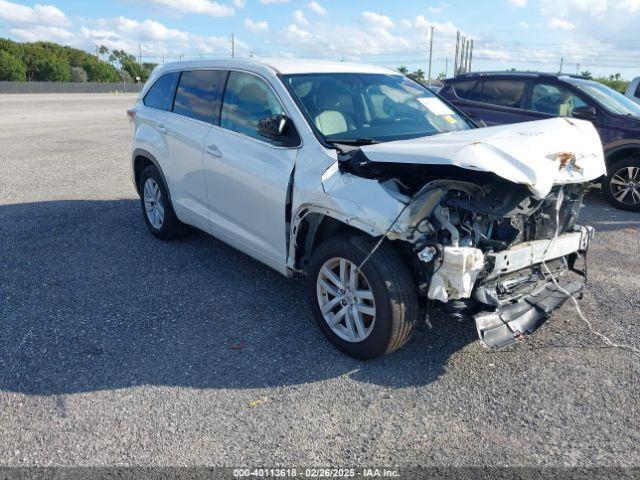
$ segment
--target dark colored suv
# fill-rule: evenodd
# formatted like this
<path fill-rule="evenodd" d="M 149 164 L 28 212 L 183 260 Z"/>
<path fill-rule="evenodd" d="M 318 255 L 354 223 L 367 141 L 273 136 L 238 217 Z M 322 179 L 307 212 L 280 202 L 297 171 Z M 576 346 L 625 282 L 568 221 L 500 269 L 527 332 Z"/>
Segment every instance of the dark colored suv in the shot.
<path fill-rule="evenodd" d="M 464 112 L 473 120 L 482 121 L 488 126 L 544 119 L 559 116 L 572 117 L 592 121 L 599 133 L 605 154 L 608 176 L 602 179 L 603 192 L 608 201 L 617 208 L 640 212 L 640 106 L 623 95 L 601 84 L 582 77 L 567 75 L 524 72 L 492 72 L 463 74 L 445 81 L 445 85 L 439 93 Z"/>

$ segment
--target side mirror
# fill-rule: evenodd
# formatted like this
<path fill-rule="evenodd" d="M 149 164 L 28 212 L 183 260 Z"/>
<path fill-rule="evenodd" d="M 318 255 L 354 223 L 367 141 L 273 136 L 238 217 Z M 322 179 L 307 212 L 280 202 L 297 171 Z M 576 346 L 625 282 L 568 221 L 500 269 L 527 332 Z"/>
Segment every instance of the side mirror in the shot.
<path fill-rule="evenodd" d="M 575 118 L 587 120 L 594 120 L 597 116 L 597 112 L 594 106 L 584 106 L 582 107 L 577 107 L 572 110 L 572 116 Z"/>
<path fill-rule="evenodd" d="M 285 115 L 279 114 L 267 117 L 259 121 L 257 128 L 259 134 L 271 140 L 275 140 L 284 135 L 289 119 Z"/>

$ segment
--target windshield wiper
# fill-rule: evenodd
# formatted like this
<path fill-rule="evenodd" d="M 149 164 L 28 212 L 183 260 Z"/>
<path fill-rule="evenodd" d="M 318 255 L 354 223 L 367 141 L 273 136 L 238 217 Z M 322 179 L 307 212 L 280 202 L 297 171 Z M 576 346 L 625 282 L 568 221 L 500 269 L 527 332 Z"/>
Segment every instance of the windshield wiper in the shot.
<path fill-rule="evenodd" d="M 358 146 L 361 145 L 371 145 L 379 143 L 378 141 L 372 138 L 357 138 L 355 139 L 351 138 L 334 138 L 325 140 L 329 143 L 335 144 L 354 145 Z"/>

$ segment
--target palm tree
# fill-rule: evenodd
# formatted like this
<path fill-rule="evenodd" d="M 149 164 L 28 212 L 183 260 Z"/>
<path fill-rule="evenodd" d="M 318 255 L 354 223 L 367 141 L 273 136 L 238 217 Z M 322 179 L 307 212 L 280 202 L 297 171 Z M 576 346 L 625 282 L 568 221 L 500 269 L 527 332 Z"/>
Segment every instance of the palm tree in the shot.
<path fill-rule="evenodd" d="M 581 72 L 581 76 L 588 78 L 586 79 L 591 79 L 592 77 L 592 72 L 586 70 Z"/>
<path fill-rule="evenodd" d="M 419 83 L 424 83 L 425 81 L 425 73 L 422 69 L 418 69 L 410 74 L 409 76 L 414 80 Z"/>
<path fill-rule="evenodd" d="M 98 48 L 98 52 L 101 57 L 103 57 L 109 53 L 109 49 L 104 45 L 102 45 Z"/>
<path fill-rule="evenodd" d="M 404 75 L 408 75 L 408 68 L 405 66 L 401 66 L 397 68 L 398 72 L 399 72 Z"/>

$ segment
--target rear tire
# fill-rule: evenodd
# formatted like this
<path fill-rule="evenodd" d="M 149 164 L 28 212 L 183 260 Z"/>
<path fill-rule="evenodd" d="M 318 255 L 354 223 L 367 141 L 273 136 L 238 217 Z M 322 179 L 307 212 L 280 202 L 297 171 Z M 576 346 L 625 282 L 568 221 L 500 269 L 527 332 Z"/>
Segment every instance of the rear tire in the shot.
<path fill-rule="evenodd" d="M 170 201 L 167 188 L 157 168 L 153 165 L 149 165 L 143 171 L 140 177 L 140 182 L 139 189 L 144 220 L 151 233 L 158 238 L 164 240 L 172 240 L 184 236 L 186 230 L 185 225 L 180 222 L 176 216 Z"/>
<path fill-rule="evenodd" d="M 406 264 L 390 244 L 385 241 L 367 261 L 359 272 L 357 268 L 377 244 L 374 238 L 361 235 L 345 235 L 336 237 L 321 244 L 313 254 L 307 272 L 307 292 L 314 317 L 321 331 L 334 346 L 347 355 L 362 360 L 372 359 L 392 352 L 403 346 L 409 339 L 418 318 L 418 292 L 413 278 Z M 339 282 L 343 265 L 347 273 L 341 277 L 344 282 Z"/>
<path fill-rule="evenodd" d="M 629 157 L 616 162 L 608 168 L 609 173 L 603 182 L 602 187 L 605 198 L 611 205 L 618 209 L 631 211 L 640 212 L 640 159 Z"/>

